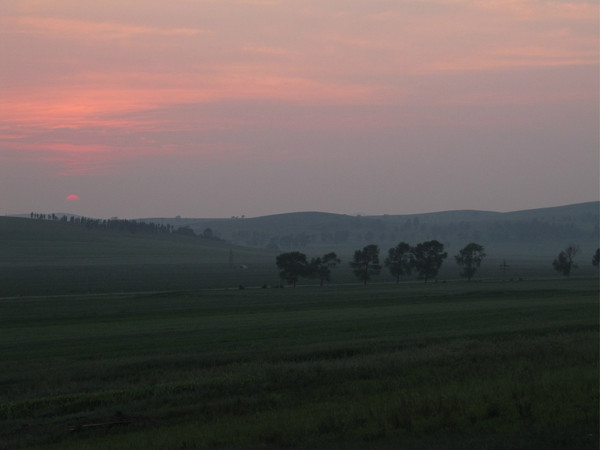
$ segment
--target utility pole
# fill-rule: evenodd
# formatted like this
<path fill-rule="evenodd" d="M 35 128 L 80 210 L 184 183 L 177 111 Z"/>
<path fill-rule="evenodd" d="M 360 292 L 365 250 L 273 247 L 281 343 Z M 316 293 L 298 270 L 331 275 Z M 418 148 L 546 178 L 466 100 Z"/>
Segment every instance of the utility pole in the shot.
<path fill-rule="evenodd" d="M 502 264 L 500 264 L 500 269 L 502 270 L 503 274 L 503 282 L 506 281 L 506 273 L 508 269 L 510 266 L 506 264 L 506 259 L 505 261 L 504 259 Z"/>

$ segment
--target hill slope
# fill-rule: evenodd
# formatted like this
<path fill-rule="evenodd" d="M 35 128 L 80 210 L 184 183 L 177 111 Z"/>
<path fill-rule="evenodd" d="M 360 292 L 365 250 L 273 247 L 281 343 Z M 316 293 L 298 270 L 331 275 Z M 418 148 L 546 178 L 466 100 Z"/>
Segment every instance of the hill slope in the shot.
<path fill-rule="evenodd" d="M 134 232 L 81 226 L 67 222 L 7 217 L 0 217 L 0 296 L 41 295 L 68 293 L 183 290 L 204 288 L 272 285 L 280 283 L 274 257 L 282 251 L 301 250 L 310 257 L 336 250 L 343 262 L 335 271 L 335 282 L 355 282 L 348 263 L 355 249 L 373 243 L 380 245 L 382 261 L 388 249 L 403 241 L 413 244 L 434 238 L 445 244 L 449 257 L 439 274 L 439 278 L 456 278 L 458 272 L 452 256 L 467 243 L 474 241 L 483 245 L 488 255 L 478 277 L 499 277 L 499 266 L 505 259 L 510 266 L 509 277 L 517 279 L 538 276 L 556 276 L 551 263 L 561 249 L 572 243 L 580 246 L 577 275 L 587 276 L 598 273 L 591 265 L 591 257 L 598 244 L 598 202 L 505 213 L 479 211 L 453 211 L 405 216 L 383 216 L 365 217 L 313 212 L 282 214 L 249 219 L 153 219 L 176 227 L 190 226 L 200 234 L 209 227 L 222 241 L 174 233 Z M 379 279 L 384 282 L 393 280 L 384 270 Z"/>
<path fill-rule="evenodd" d="M 0 266 L 30 265 L 91 264 L 179 264 L 186 263 L 205 264 L 228 261 L 231 244 L 223 242 L 169 233 L 132 232 L 97 229 L 89 229 L 82 226 L 57 221 L 37 220 L 9 217 L 0 217 Z M 270 253 L 260 250 L 235 247 L 236 254 L 252 259 L 271 257 Z"/>
<path fill-rule="evenodd" d="M 266 250 L 237 247 L 224 242 L 168 233 L 144 233 L 86 228 L 80 225 L 55 221 L 5 217 L 0 217 L 0 297 L 61 294 L 102 293 L 144 291 L 184 290 L 217 287 L 228 287 L 266 282 L 274 268 L 274 253 Z"/>
<path fill-rule="evenodd" d="M 486 211 L 452 211 L 407 215 L 355 216 L 316 212 L 291 213 L 244 219 L 144 219 L 158 222 L 166 221 L 178 226 L 188 225 L 198 233 L 209 227 L 216 236 L 239 245 L 285 250 L 299 249 L 310 253 L 330 249 L 347 254 L 364 245 L 375 243 L 385 250 L 403 240 L 412 244 L 426 240 L 436 239 L 444 243 L 449 250 L 454 251 L 473 241 L 480 243 L 500 257 L 511 255 L 547 257 L 556 253 L 561 247 L 574 243 L 586 248 L 596 248 L 598 243 L 599 201 L 580 204 L 503 213 Z"/>

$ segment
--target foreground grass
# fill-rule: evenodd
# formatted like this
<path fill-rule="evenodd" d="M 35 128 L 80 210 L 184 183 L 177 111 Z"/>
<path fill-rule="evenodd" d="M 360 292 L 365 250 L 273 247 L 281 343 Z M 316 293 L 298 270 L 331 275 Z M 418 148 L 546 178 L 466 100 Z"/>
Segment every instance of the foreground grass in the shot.
<path fill-rule="evenodd" d="M 488 283 L 352 287 L 189 292 L 151 295 L 117 295 L 0 300 L 0 440 L 6 448 L 281 448 L 589 448 L 598 448 L 598 280 L 545 281 L 508 284 Z"/>

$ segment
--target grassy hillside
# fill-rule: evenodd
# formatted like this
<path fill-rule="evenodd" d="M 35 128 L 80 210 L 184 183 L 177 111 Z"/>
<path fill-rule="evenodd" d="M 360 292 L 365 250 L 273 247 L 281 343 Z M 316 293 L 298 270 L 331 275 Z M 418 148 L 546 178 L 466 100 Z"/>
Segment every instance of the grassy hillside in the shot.
<path fill-rule="evenodd" d="M 71 264 L 101 264 L 117 262 L 121 264 L 186 263 L 227 263 L 231 245 L 223 242 L 175 234 L 141 233 L 96 229 L 88 229 L 82 226 L 57 221 L 35 220 L 7 217 L 0 217 L 0 265 L 24 265 Z M 233 247 L 236 254 L 241 258 L 260 259 L 266 256 L 268 252 L 237 247 Z"/>
<path fill-rule="evenodd" d="M 245 248 L 218 241 L 174 234 L 138 233 L 97 229 L 88 229 L 79 225 L 57 221 L 35 220 L 20 218 L 0 217 L 0 296 L 56 294 L 68 293 L 192 289 L 202 287 L 218 287 L 262 283 L 264 268 L 274 266 L 274 253 L 266 250 Z M 238 267 L 243 264 L 249 268 L 243 270 Z"/>
<path fill-rule="evenodd" d="M 342 264 L 332 272 L 332 281 L 336 283 L 356 282 L 348 264 L 354 251 L 369 243 L 378 243 L 383 261 L 388 249 L 403 240 L 413 244 L 435 238 L 444 243 L 449 254 L 439 274 L 439 280 L 456 279 L 459 271 L 452 256 L 466 243 L 475 241 L 485 246 L 488 255 L 475 278 L 504 278 L 516 280 L 556 276 L 551 263 L 561 249 L 574 242 L 582 248 L 576 258 L 579 268 L 572 273 L 576 276 L 597 276 L 597 270 L 591 266 L 591 256 L 598 243 L 597 203 L 501 214 L 477 211 L 454 211 L 411 216 L 356 217 L 324 213 L 304 213 L 284 214 L 253 219 L 202 220 L 196 219 L 173 219 L 176 226 L 193 225 L 199 233 L 210 227 L 215 235 L 230 239 L 232 243 L 173 233 L 130 232 L 82 226 L 68 222 L 5 217 L 0 218 L 0 296 L 7 296 L 128 291 L 155 291 L 226 287 L 274 285 L 280 283 L 274 257 L 282 251 L 299 250 L 312 257 L 334 250 L 342 259 Z M 373 282 L 394 282 L 388 272 L 384 270 Z M 510 266 L 506 275 L 499 269 L 504 260 Z M 305 285 L 317 282 L 302 280 Z"/>

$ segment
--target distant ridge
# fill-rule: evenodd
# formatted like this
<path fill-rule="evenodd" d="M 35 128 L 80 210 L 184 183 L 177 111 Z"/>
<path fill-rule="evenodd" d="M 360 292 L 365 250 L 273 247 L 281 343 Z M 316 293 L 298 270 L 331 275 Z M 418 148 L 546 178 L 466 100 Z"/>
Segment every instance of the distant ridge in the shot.
<path fill-rule="evenodd" d="M 600 201 L 586 202 L 556 206 L 501 212 L 489 210 L 476 210 L 472 209 L 456 210 L 447 210 L 421 213 L 401 214 L 361 215 L 357 214 L 353 215 L 347 214 L 318 211 L 300 211 L 285 213 L 279 213 L 261 216 L 245 218 L 236 217 L 228 218 L 183 218 L 179 217 L 173 218 L 166 217 L 144 218 L 134 220 L 149 221 L 179 220 L 188 221 L 194 220 L 209 221 L 234 220 L 254 220 L 286 218 L 294 218 L 310 216 L 326 218 L 337 217 L 359 217 L 370 218 L 393 217 L 411 218 L 416 217 L 448 216 L 461 217 L 490 217 L 502 215 L 513 215 L 517 216 L 521 215 L 540 214 L 544 215 L 547 213 L 554 214 L 558 212 L 561 214 L 568 211 L 588 210 L 592 208 L 600 209 Z"/>
<path fill-rule="evenodd" d="M 139 222 L 150 222 L 160 225 L 170 224 L 175 229 L 185 227 L 191 229 L 198 235 L 209 235 L 221 241 L 224 245 L 232 245 L 277 251 L 299 250 L 316 254 L 326 250 L 347 255 L 367 244 L 377 244 L 384 251 L 400 242 L 416 243 L 434 239 L 439 240 L 452 252 L 471 242 L 477 242 L 497 255 L 517 255 L 548 258 L 555 255 L 560 248 L 572 244 L 578 245 L 588 252 L 598 247 L 600 201 L 594 201 L 569 205 L 505 212 L 470 210 L 454 210 L 416 214 L 362 216 L 313 211 L 284 213 L 251 218 L 235 217 L 218 219 L 202 218 L 152 218 L 132 219 Z M 67 213 L 58 213 L 56 217 L 71 216 Z M 20 217 L 31 217 L 27 214 Z"/>
<path fill-rule="evenodd" d="M 290 250 L 294 249 L 319 251 L 328 248 L 348 253 L 362 245 L 376 243 L 385 249 L 401 241 L 413 243 L 434 239 L 440 240 L 450 249 L 462 247 L 469 242 L 477 242 L 500 253 L 511 252 L 551 255 L 561 246 L 574 243 L 587 247 L 597 246 L 600 202 L 594 201 L 569 205 L 505 212 L 470 210 L 454 210 L 416 214 L 361 216 L 312 211 L 277 214 L 251 218 L 210 219 L 178 218 L 148 218 L 139 220 L 191 227 L 198 235 L 208 228 L 218 237 L 228 242 L 240 245 L 278 250 Z"/>
<path fill-rule="evenodd" d="M 210 222 L 232 220 L 269 220 L 285 222 L 290 222 L 305 217 L 309 217 L 325 219 L 359 217 L 374 219 L 387 217 L 400 218 L 415 218 L 444 217 L 456 219 L 468 218 L 472 220 L 476 218 L 487 219 L 501 216 L 509 216 L 520 217 L 541 215 L 541 216 L 571 213 L 593 209 L 600 210 L 600 201 L 591 201 L 564 205 L 503 212 L 488 210 L 475 210 L 471 209 L 457 210 L 448 210 L 406 214 L 392 214 L 370 215 L 333 213 L 320 211 L 300 211 L 285 213 L 279 213 L 254 217 L 209 218 L 195 217 L 152 217 L 129 219 L 146 222 L 163 223 L 171 221 L 168 223 L 197 221 Z M 80 215 L 66 212 L 54 213 L 50 212 L 45 214 L 54 214 L 58 217 L 86 217 Z M 31 213 L 7 214 L 5 217 L 13 217 L 30 218 Z M 106 217 L 100 219 L 110 219 Z M 90 217 L 96 219 L 99 217 Z"/>

